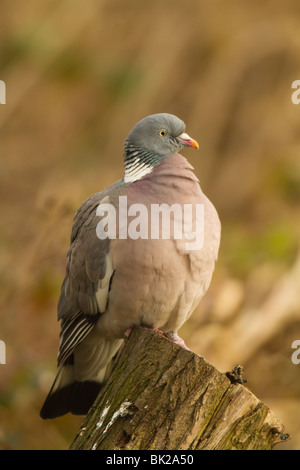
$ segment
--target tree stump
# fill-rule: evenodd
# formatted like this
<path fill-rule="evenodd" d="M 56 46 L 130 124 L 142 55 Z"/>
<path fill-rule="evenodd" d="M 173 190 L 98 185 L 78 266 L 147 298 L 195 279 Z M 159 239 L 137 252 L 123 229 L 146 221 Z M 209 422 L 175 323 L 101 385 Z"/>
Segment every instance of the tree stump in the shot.
<path fill-rule="evenodd" d="M 272 449 L 274 445 L 289 437 L 284 431 L 284 427 L 279 418 L 244 386 L 229 379 L 227 375 L 218 371 L 203 358 L 180 347 L 164 337 L 148 329 L 137 327 L 132 332 L 115 364 L 112 374 L 87 415 L 79 433 L 70 448 L 74 450 L 92 449 L 105 450 L 193 450 Z"/>

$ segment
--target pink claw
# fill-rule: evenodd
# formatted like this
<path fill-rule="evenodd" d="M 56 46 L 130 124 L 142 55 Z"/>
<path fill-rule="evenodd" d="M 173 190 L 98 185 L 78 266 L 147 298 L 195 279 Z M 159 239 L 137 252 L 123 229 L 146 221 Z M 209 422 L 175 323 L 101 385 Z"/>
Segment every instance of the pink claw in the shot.
<path fill-rule="evenodd" d="M 155 332 L 162 335 L 165 334 L 160 330 L 152 327 L 146 326 L 142 326 L 145 328 Z"/>
<path fill-rule="evenodd" d="M 186 350 L 191 351 L 186 345 L 183 339 L 179 337 L 176 333 L 172 332 L 165 333 L 159 329 L 148 326 L 143 326 L 143 328 L 145 328 L 164 336 L 173 342 L 181 347 Z M 126 330 L 125 334 L 125 338 L 128 339 L 132 331 L 131 327 Z"/>
<path fill-rule="evenodd" d="M 173 342 L 181 347 L 186 350 L 190 351 L 190 350 L 186 345 L 183 339 L 179 337 L 176 333 L 172 332 L 168 332 L 170 333 L 165 333 L 164 335 Z"/>
<path fill-rule="evenodd" d="M 129 337 L 132 331 L 132 328 L 131 327 L 126 330 L 124 335 L 126 339 Z"/>

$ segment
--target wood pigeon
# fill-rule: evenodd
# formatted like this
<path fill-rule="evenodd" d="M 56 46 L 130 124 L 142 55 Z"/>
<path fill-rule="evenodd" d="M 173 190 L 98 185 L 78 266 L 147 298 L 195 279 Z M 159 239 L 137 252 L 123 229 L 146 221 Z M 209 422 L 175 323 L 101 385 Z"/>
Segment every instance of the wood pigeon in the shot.
<path fill-rule="evenodd" d="M 61 322 L 60 340 L 58 355 L 58 373 L 40 413 L 42 418 L 54 418 L 69 412 L 76 414 L 86 414 L 110 373 L 115 356 L 123 342 L 125 333 L 136 325 L 160 330 L 167 337 L 184 347 L 184 343 L 177 334 L 178 330 L 189 317 L 209 287 L 219 249 L 221 228 L 218 215 L 213 205 L 203 193 L 191 165 L 178 152 L 185 147 L 199 148 L 198 143 L 186 134 L 184 122 L 172 114 L 162 113 L 148 116 L 138 122 L 128 135 L 124 147 L 124 174 L 123 178 L 102 191 L 91 196 L 84 202 L 75 214 L 70 246 L 67 256 L 66 275 L 62 285 L 58 306 L 58 318 Z"/>

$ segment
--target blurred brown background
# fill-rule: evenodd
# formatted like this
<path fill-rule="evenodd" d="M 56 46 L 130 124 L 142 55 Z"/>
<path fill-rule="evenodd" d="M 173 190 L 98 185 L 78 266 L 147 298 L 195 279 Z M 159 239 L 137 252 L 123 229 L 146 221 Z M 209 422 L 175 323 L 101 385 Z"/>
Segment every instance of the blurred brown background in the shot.
<path fill-rule="evenodd" d="M 249 388 L 283 420 L 292 438 L 280 449 L 300 449 L 300 367 L 291 362 L 292 342 L 300 337 L 300 257 L 299 253 L 300 151 L 300 107 L 291 102 L 291 83 L 300 77 L 300 5 L 298 0 L 275 1 L 209 0 L 173 0 L 142 2 L 137 0 L 39 1 L 14 2 L 2 0 L 0 19 L 0 79 L 6 83 L 6 105 L 0 105 L 0 182 L 1 201 L 0 238 L 0 339 L 6 342 L 7 365 L 0 365 L 0 449 L 67 449 L 75 436 L 82 420 L 71 415 L 46 423 L 39 418 L 39 410 L 55 374 L 59 327 L 56 321 L 56 306 L 65 269 L 65 260 L 74 212 L 83 200 L 121 177 L 123 173 L 122 146 L 129 131 L 138 120 L 151 113 L 168 112 L 176 114 L 186 122 L 188 133 L 200 142 L 200 152 L 187 150 L 183 152 L 193 165 L 202 187 L 218 209 L 223 229 L 220 256 L 209 292 L 193 316 L 180 332 L 188 346 L 222 371 L 232 369 L 237 363 L 244 366 Z"/>

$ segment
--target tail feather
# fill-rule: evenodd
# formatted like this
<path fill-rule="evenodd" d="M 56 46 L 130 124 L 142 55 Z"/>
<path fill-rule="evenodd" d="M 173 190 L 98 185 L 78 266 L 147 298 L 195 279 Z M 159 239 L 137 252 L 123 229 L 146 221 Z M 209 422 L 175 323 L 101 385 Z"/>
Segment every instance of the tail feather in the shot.
<path fill-rule="evenodd" d="M 96 342 L 84 340 L 59 369 L 56 377 L 50 391 L 40 412 L 40 416 L 44 419 L 49 419 L 58 417 L 70 412 L 74 414 L 81 415 L 87 414 L 88 410 L 93 404 L 103 385 L 109 376 L 116 357 L 123 340 L 104 340 Z"/>
<path fill-rule="evenodd" d="M 40 412 L 41 419 L 51 419 L 56 418 L 70 412 L 76 415 L 86 415 L 94 402 L 101 389 L 102 385 L 101 383 L 94 381 L 86 381 L 82 382 L 76 381 L 54 391 L 50 391 Z"/>

